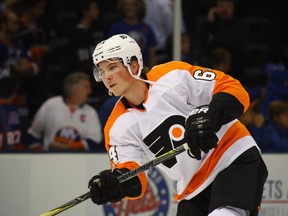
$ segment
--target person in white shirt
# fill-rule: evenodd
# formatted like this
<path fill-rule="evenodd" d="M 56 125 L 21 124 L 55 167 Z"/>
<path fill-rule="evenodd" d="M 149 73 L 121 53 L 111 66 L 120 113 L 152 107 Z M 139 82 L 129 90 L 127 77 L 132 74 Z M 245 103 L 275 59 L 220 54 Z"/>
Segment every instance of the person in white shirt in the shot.
<path fill-rule="evenodd" d="M 154 32 L 157 39 L 157 44 L 155 48 L 156 50 L 156 54 L 159 62 L 162 63 L 167 57 L 167 51 L 165 50 L 167 45 L 167 41 L 169 37 L 172 37 L 173 31 L 174 16 L 173 1 L 171 0 L 145 0 L 146 10 L 145 19 L 144 17 L 144 22 L 149 24 L 153 29 Z M 181 17 L 181 23 L 178 24 L 181 25 L 181 31 L 182 33 L 186 32 L 186 29 L 183 17 Z"/>
<path fill-rule="evenodd" d="M 64 95 L 55 96 L 48 99 L 44 102 L 35 115 L 30 128 L 28 129 L 30 149 L 42 149 L 45 151 L 51 150 L 52 151 L 63 151 L 67 150 L 78 151 L 86 151 L 101 148 L 100 144 L 102 141 L 103 134 L 101 124 L 96 110 L 90 105 L 86 103 L 87 100 L 91 92 L 91 85 L 89 77 L 87 74 L 80 72 L 76 72 L 68 75 L 64 81 Z"/>

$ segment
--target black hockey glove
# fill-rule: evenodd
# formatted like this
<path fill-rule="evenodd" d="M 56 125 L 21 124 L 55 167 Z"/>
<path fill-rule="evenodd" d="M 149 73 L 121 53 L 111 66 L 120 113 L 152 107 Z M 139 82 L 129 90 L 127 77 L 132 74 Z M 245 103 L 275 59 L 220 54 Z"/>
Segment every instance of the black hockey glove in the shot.
<path fill-rule="evenodd" d="M 190 148 L 190 152 L 197 160 L 201 160 L 201 150 L 206 153 L 208 153 L 210 149 L 215 148 L 217 145 L 218 139 L 215 133 L 220 129 L 219 123 L 220 119 L 220 112 L 219 112 L 208 105 L 204 105 L 194 109 L 186 120 L 185 133 L 185 137 L 186 141 Z"/>
<path fill-rule="evenodd" d="M 124 192 L 124 190 L 120 184 L 117 178 L 119 176 L 123 173 L 116 169 L 112 172 L 111 170 L 105 170 L 101 172 L 97 175 L 91 178 L 89 182 L 88 187 L 90 188 L 91 200 L 95 203 L 99 205 L 104 204 L 108 202 L 116 202 L 120 201 L 126 196 Z"/>

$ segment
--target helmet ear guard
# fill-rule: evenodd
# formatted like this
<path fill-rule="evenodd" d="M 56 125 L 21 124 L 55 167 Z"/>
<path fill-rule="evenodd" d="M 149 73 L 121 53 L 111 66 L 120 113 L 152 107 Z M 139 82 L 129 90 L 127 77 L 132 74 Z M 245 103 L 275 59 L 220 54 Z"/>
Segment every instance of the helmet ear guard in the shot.
<path fill-rule="evenodd" d="M 97 45 L 92 55 L 93 61 L 95 67 L 93 71 L 94 78 L 98 82 L 102 81 L 102 79 L 98 65 L 101 62 L 106 60 L 107 61 L 120 58 L 123 62 L 124 66 L 128 68 L 129 73 L 134 77 L 138 79 L 140 75 L 143 68 L 143 60 L 141 50 L 139 46 L 135 40 L 126 34 L 118 34 L 111 37 L 106 40 L 104 40 Z M 132 74 L 130 67 L 131 61 L 134 56 L 137 58 L 139 66 L 138 73 L 135 75 Z"/>

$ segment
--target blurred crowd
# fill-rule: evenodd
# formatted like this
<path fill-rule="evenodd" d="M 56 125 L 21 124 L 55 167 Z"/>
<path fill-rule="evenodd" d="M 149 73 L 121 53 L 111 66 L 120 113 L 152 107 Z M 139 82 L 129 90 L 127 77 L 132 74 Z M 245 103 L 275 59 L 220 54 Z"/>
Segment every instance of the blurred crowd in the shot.
<path fill-rule="evenodd" d="M 168 61 L 173 60 L 173 0 L 4 0 L 0 2 L 0 152 L 16 152 L 31 151 L 35 152 L 52 151 L 81 151 L 90 152 L 104 150 L 103 137 L 103 129 L 105 122 L 118 98 L 109 95 L 107 90 L 102 83 L 96 83 L 93 78 L 92 53 L 97 43 L 114 34 L 127 33 L 136 40 L 142 50 L 144 64 L 149 67 Z M 288 152 L 288 44 L 286 28 L 287 24 L 282 16 L 284 8 L 278 3 L 265 0 L 202 0 L 198 1 L 182 0 L 181 35 L 181 60 L 194 64 L 220 70 L 238 79 L 250 94 L 251 104 L 248 110 L 239 119 L 249 130 L 263 152 Z"/>

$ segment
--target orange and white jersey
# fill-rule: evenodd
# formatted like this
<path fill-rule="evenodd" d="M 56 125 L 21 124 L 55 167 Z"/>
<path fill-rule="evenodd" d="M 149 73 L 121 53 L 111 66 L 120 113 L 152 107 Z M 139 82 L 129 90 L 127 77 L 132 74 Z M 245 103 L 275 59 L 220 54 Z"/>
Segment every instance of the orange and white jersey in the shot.
<path fill-rule="evenodd" d="M 156 66 L 147 74 L 147 79 L 156 83 L 148 87 L 147 91 L 146 98 L 143 104 L 144 109 L 133 107 L 123 98 L 119 99 L 107 122 L 104 130 L 105 136 L 105 143 L 111 162 L 112 167 L 133 169 L 162 154 L 172 149 L 185 143 L 184 137 L 185 121 L 191 111 L 195 108 L 202 105 L 209 104 L 214 94 L 221 92 L 229 93 L 238 99 L 243 106 L 245 111 L 249 105 L 249 96 L 240 83 L 240 82 L 227 75 L 222 72 L 188 64 L 188 63 L 174 61 Z M 217 148 L 211 150 L 206 154 L 202 152 L 202 160 L 197 160 L 193 158 L 186 152 L 183 153 L 157 166 L 162 170 L 172 179 L 177 181 L 177 192 L 175 200 L 190 199 L 195 196 L 208 186 L 214 179 L 219 172 L 231 164 L 238 156 L 251 147 L 257 145 L 245 127 L 236 119 L 223 125 L 217 133 L 219 140 Z M 147 177 L 143 173 L 138 175 L 142 183 L 142 188 L 146 186 Z"/>

